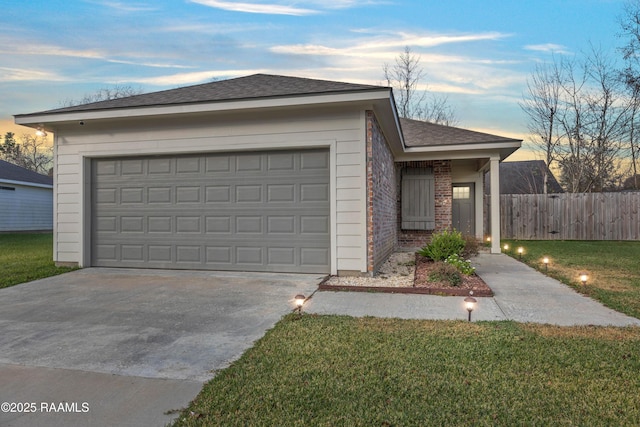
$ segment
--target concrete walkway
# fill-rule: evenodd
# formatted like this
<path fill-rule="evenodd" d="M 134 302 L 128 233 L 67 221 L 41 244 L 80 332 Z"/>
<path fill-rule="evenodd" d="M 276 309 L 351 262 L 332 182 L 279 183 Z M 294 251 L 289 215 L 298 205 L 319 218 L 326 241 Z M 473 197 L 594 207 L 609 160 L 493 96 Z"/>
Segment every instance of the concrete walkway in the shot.
<path fill-rule="evenodd" d="M 496 295 L 492 298 L 477 298 L 478 304 L 472 315 L 472 320 L 511 320 L 519 322 L 531 322 L 564 326 L 585 325 L 620 326 L 640 325 L 640 320 L 618 313 L 587 297 L 581 295 L 569 287 L 545 275 L 506 255 L 481 254 L 474 259 L 477 273 L 492 289 Z M 315 292 L 305 311 L 312 313 L 348 315 L 356 317 L 368 316 L 413 319 L 467 319 L 462 297 L 443 297 L 439 296 L 350 292 L 323 292 Z"/>

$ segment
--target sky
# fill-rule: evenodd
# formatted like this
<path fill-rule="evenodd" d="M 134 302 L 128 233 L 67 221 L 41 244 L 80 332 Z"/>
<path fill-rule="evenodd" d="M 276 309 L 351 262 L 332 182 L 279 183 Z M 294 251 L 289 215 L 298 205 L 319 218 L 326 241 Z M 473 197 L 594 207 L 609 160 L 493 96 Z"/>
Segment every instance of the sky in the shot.
<path fill-rule="evenodd" d="M 60 107 L 69 100 L 78 100 L 103 88 L 122 85 L 149 92 L 259 73 L 286 75 L 384 86 L 383 64 L 392 64 L 407 45 L 419 59 L 424 74 L 423 88 L 438 96 L 446 96 L 456 113 L 459 127 L 520 139 L 528 141 L 527 119 L 518 106 L 526 90 L 526 83 L 537 64 L 551 61 L 555 57 L 574 57 L 594 45 L 618 59 L 618 49 L 624 42 L 617 36 L 625 0 L 243 0 L 0 0 L 0 132 L 30 133 L 34 130 L 14 125 L 12 116 Z M 516 158 L 535 158 L 534 153 L 523 149 Z"/>

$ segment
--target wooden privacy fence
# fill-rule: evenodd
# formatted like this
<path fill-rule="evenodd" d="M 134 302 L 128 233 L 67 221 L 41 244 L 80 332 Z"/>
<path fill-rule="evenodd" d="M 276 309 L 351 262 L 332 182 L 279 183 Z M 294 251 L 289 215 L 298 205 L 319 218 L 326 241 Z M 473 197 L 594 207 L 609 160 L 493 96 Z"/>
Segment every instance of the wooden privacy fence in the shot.
<path fill-rule="evenodd" d="M 590 193 L 538 194 L 512 194 L 500 196 L 501 230 L 501 237 L 506 238 L 529 240 L 640 240 L 640 192 L 629 192 L 627 193 Z M 488 205 L 490 197 L 487 197 L 487 204 L 485 212 L 489 212 Z M 485 225 L 485 230 L 489 230 L 490 219 Z"/>

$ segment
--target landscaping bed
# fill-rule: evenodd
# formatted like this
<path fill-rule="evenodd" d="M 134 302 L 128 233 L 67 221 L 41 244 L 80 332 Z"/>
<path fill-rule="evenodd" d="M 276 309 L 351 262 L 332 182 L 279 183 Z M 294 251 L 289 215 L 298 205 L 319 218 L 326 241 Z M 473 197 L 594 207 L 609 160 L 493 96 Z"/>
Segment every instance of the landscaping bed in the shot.
<path fill-rule="evenodd" d="M 430 281 L 429 277 L 436 267 L 434 262 L 413 252 L 397 252 L 391 255 L 375 276 L 371 277 L 343 277 L 331 276 L 319 286 L 319 290 L 330 291 L 373 292 L 413 294 L 422 294 L 460 296 L 467 296 L 471 289 L 476 297 L 492 297 L 493 293 L 489 286 L 476 274 L 468 275 L 461 275 L 462 281 L 457 286 L 453 286 L 444 281 Z"/>

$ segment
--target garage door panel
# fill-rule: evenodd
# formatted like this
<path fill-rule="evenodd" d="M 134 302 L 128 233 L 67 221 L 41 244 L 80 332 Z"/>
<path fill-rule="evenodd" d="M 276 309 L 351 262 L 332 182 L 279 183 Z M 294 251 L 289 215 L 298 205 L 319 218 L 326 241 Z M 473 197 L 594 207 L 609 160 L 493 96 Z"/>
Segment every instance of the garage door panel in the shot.
<path fill-rule="evenodd" d="M 327 150 L 310 150 L 255 153 L 239 153 L 94 160 L 92 166 L 92 265 L 118 267 L 210 269 L 325 273 L 329 271 L 329 163 Z"/>

